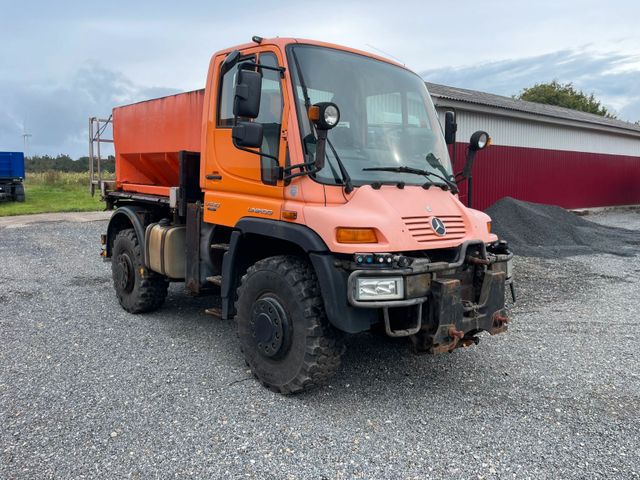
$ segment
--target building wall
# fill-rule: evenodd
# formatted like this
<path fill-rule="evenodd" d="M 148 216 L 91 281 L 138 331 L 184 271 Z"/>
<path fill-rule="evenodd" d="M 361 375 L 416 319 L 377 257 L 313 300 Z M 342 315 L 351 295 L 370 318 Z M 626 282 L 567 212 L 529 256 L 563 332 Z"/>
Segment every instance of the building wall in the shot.
<path fill-rule="evenodd" d="M 623 134 L 595 131 L 591 129 L 552 124 L 483 113 L 457 110 L 458 135 L 457 157 L 455 163 L 455 172 L 462 170 L 468 139 L 475 130 L 485 130 L 492 136 L 493 144 L 486 150 L 478 153 L 474 167 L 473 206 L 483 210 L 502 197 L 507 196 L 533 202 L 559 205 L 566 208 L 574 208 L 632 204 L 640 204 L 640 138 Z M 442 124 L 445 109 L 438 109 Z M 466 190 L 463 186 L 461 197 L 466 198 Z"/>

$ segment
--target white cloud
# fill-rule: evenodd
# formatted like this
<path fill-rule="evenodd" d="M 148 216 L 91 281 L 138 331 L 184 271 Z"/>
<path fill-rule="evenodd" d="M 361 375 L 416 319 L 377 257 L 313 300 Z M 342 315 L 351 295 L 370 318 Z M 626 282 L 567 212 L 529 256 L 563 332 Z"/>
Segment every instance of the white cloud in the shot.
<path fill-rule="evenodd" d="M 0 150 L 22 150 L 22 135 L 25 122 L 27 131 L 31 133 L 29 154 L 70 154 L 73 158 L 87 154 L 87 128 L 88 118 L 95 115 L 108 116 L 113 106 L 175 93 L 176 89 L 142 86 L 134 83 L 122 74 L 104 68 L 91 62 L 81 68 L 65 81 L 53 84 L 43 83 L 21 84 L 6 78 L 0 78 L 0 104 L 4 106 L 0 119 Z"/>
<path fill-rule="evenodd" d="M 447 67 L 424 71 L 421 75 L 428 81 L 509 96 L 517 94 L 524 88 L 539 83 L 557 80 L 563 83 L 570 82 L 586 93 L 592 93 L 609 108 L 614 110 L 621 119 L 634 122 L 640 119 L 640 69 L 637 65 L 638 55 L 616 52 L 599 52 L 589 48 L 571 50 L 563 50 L 538 56 L 456 67 Z"/>
<path fill-rule="evenodd" d="M 376 48 L 398 57 L 412 70 L 429 72 L 433 80 L 509 95 L 532 83 L 553 78 L 574 82 L 579 86 L 598 95 L 627 119 L 640 118 L 637 72 L 640 68 L 640 33 L 636 20 L 640 15 L 640 2 L 629 0 L 589 0 L 487 1 L 461 0 L 456 3 L 415 0 L 391 2 L 383 0 L 328 0 L 316 3 L 293 1 L 200 2 L 195 0 L 111 1 L 108 5 L 80 0 L 15 2 L 0 0 L 3 22 L 0 37 L 0 149 L 21 147 L 22 123 L 26 117 L 35 150 L 44 153 L 84 154 L 86 116 L 110 111 L 113 104 L 155 95 L 152 85 L 166 85 L 182 91 L 203 87 L 210 57 L 217 50 L 248 41 L 252 35 L 313 38 L 379 53 Z M 609 52 L 617 52 L 617 61 L 607 58 Z M 160 94 L 172 89 L 159 89 Z"/>

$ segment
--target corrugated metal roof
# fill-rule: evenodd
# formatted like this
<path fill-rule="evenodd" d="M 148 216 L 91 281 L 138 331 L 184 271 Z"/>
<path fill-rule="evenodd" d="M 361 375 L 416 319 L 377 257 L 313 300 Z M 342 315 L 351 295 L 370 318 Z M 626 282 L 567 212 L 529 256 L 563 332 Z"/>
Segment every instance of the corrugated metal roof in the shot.
<path fill-rule="evenodd" d="M 440 98 L 510 110 L 527 113 L 606 126 L 640 132 L 640 125 L 565 108 L 556 106 L 541 104 L 483 92 L 425 82 L 432 97 Z"/>

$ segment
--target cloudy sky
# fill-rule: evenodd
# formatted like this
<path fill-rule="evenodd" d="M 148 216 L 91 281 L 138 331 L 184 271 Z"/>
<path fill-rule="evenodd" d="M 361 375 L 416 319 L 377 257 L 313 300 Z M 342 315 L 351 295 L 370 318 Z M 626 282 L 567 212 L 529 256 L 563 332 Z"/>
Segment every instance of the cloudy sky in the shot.
<path fill-rule="evenodd" d="M 24 129 L 32 135 L 28 151 L 32 154 L 70 154 L 73 158 L 86 154 L 86 126 L 89 115 L 109 115 L 112 106 L 203 87 L 209 57 L 216 50 L 248 41 L 252 35 L 312 38 L 343 44 L 396 58 L 429 81 L 506 95 L 515 94 L 534 83 L 557 79 L 593 93 L 624 120 L 640 120 L 640 4 L 637 0 L 495 1 L 351 1 L 286 2 L 270 1 L 127 1 L 113 0 L 108 2 L 0 0 L 0 150 L 22 150 Z"/>

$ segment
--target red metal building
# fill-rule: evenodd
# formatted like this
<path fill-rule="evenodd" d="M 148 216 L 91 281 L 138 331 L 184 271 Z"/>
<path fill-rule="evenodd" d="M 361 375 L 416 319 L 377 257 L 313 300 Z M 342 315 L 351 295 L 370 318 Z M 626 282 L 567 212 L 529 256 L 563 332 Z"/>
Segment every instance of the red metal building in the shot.
<path fill-rule="evenodd" d="M 485 130 L 492 136 L 492 146 L 478 154 L 474 167 L 473 188 L 473 206 L 483 210 L 502 197 L 509 196 L 523 200 L 572 208 L 640 204 L 640 126 L 630 123 L 564 108 L 533 103 L 481 92 L 426 83 L 443 125 L 445 111 L 456 111 L 458 127 L 455 166 L 455 171 L 461 170 L 469 137 L 475 130 Z"/>

